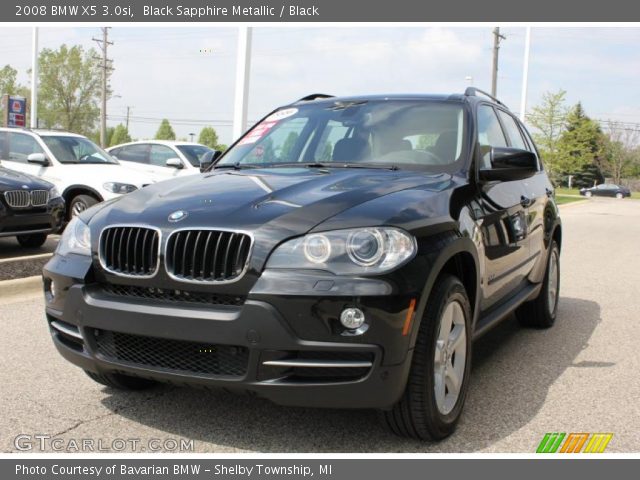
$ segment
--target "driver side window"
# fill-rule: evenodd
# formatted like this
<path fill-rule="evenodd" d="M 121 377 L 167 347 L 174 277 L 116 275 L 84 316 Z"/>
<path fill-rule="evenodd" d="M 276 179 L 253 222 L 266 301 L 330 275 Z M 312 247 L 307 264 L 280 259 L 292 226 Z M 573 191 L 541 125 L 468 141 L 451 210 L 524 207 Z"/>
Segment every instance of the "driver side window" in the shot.
<path fill-rule="evenodd" d="M 492 147 L 507 147 L 507 142 L 495 112 L 494 108 L 488 105 L 481 105 L 478 109 L 477 115 L 478 131 L 478 143 L 481 150 L 482 158 L 480 168 L 487 169 L 492 168 L 490 151 Z"/>

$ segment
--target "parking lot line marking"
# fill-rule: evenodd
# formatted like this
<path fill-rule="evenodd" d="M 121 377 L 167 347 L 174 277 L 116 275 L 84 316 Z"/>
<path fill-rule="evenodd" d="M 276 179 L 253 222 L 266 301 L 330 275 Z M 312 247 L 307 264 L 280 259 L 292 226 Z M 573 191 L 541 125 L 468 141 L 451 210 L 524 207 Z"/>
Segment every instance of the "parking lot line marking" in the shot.
<path fill-rule="evenodd" d="M 40 254 L 25 256 L 15 257 L 0 259 L 0 263 L 5 263 L 17 261 L 34 260 L 42 258 L 52 257 L 53 253 L 43 253 L 45 254 Z"/>

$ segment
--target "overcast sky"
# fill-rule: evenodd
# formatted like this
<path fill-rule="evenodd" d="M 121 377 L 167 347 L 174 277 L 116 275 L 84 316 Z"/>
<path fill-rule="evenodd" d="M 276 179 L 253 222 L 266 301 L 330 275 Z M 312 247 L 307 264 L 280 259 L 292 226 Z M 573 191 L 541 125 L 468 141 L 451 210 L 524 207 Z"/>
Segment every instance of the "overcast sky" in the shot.
<path fill-rule="evenodd" d="M 328 93 L 336 95 L 407 92 L 422 93 L 462 92 L 468 84 L 466 77 L 471 76 L 475 86 L 490 90 L 492 43 L 491 27 L 453 27 L 419 28 L 389 27 L 371 28 L 349 27 L 331 28 L 309 26 L 296 28 L 254 28 L 249 105 L 249 120 L 256 120 L 275 107 L 295 100 L 310 93 Z M 169 118 L 180 138 L 192 132 L 197 134 L 204 125 L 214 125 L 224 143 L 231 142 L 237 28 L 190 27 L 183 28 L 115 27 L 109 33 L 115 44 L 108 50 L 115 67 L 111 80 L 114 96 L 108 103 L 109 126 L 123 122 L 127 104 L 131 107 L 130 132 L 135 139 L 153 137 L 161 118 Z M 640 122 L 640 98 L 636 92 L 640 77 L 640 28 L 598 28 L 541 27 L 533 29 L 531 54 L 528 105 L 536 105 L 544 91 L 565 89 L 569 103 L 582 101 L 587 113 L 596 119 Z M 515 111 L 519 110 L 522 74 L 525 28 L 505 27 L 501 32 L 507 37 L 501 47 L 498 96 Z M 31 28 L 2 27 L 0 31 L 0 67 L 8 63 L 19 70 L 21 83 L 28 83 L 27 69 L 31 67 Z M 51 28 L 40 28 L 40 48 L 56 48 L 63 43 L 96 46 L 90 39 L 101 34 L 98 28 Z"/>

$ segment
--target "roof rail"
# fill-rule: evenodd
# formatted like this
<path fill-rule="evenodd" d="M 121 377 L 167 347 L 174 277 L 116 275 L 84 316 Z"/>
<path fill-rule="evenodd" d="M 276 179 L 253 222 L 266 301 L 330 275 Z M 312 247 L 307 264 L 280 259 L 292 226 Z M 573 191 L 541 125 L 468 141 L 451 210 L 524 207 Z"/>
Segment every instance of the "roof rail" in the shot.
<path fill-rule="evenodd" d="M 312 100 L 322 99 L 333 98 L 334 96 L 332 95 L 319 93 L 315 93 L 306 96 L 298 100 L 296 103 L 299 102 L 314 101 Z"/>
<path fill-rule="evenodd" d="M 506 105 L 498 99 L 492 95 L 482 90 L 472 86 L 470 86 L 466 88 L 465 92 L 465 96 L 478 96 L 478 94 L 483 95 L 489 98 L 498 104 L 506 107 Z"/>

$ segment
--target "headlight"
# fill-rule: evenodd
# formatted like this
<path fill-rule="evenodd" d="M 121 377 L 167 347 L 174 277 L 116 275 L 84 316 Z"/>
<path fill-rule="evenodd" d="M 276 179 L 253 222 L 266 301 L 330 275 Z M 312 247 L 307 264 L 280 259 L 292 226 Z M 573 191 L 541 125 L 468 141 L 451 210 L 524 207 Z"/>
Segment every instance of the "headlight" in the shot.
<path fill-rule="evenodd" d="M 130 193 L 138 189 L 135 185 L 116 182 L 108 182 L 103 184 L 103 188 L 113 193 L 120 194 L 125 194 Z"/>
<path fill-rule="evenodd" d="M 415 238 L 403 230 L 390 227 L 367 228 L 340 230 L 311 234 L 285 242 L 274 251 L 267 264 L 267 268 L 276 269 L 319 269 L 329 271 L 337 275 L 356 274 L 377 274 L 387 272 L 401 266 L 415 256 L 417 249 Z"/>
<path fill-rule="evenodd" d="M 57 254 L 65 256 L 71 253 L 82 255 L 90 255 L 90 228 L 77 217 L 74 217 L 69 223 L 65 229 L 60 239 L 56 252 Z"/>
<path fill-rule="evenodd" d="M 57 198 L 61 197 L 60 193 L 56 187 L 55 186 L 49 190 L 49 200 L 57 199 Z"/>

